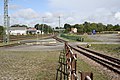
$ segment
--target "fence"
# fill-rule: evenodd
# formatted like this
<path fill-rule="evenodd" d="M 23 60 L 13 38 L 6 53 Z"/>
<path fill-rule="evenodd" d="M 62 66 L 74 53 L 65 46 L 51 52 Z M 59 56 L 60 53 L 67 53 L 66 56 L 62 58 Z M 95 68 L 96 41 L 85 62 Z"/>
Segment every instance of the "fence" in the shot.
<path fill-rule="evenodd" d="M 81 74 L 79 79 L 78 79 L 77 70 L 76 65 L 77 67 L 77 54 L 74 54 L 72 50 L 68 44 L 66 42 L 65 45 L 65 50 L 64 51 L 60 53 L 59 60 L 59 64 L 57 70 L 56 76 L 56 80 L 89 80 L 93 80 L 93 74 L 89 72 L 78 72 Z"/>
<path fill-rule="evenodd" d="M 70 48 L 67 44 L 66 42 L 65 45 L 65 50 L 64 51 L 60 53 L 59 60 L 59 64 L 56 75 L 56 80 L 77 80 L 76 69 L 76 65 L 77 61 L 76 63 L 77 59 L 77 55 L 75 54 L 73 54 L 72 50 Z"/>
<path fill-rule="evenodd" d="M 68 72 L 68 76 L 69 80 L 77 80 L 76 67 L 77 59 L 77 55 L 73 53 L 71 49 L 68 45 L 69 44 L 65 43 L 65 47 L 66 55 L 66 60 Z"/>

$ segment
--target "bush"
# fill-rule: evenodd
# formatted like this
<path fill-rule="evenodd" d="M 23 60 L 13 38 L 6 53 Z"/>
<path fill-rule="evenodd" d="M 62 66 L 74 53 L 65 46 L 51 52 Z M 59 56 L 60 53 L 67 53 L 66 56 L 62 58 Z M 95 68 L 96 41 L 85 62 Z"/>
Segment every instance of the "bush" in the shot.
<path fill-rule="evenodd" d="M 79 36 L 73 35 L 61 34 L 60 36 L 64 38 L 72 40 L 79 41 L 83 42 L 84 40 L 85 39 Z"/>

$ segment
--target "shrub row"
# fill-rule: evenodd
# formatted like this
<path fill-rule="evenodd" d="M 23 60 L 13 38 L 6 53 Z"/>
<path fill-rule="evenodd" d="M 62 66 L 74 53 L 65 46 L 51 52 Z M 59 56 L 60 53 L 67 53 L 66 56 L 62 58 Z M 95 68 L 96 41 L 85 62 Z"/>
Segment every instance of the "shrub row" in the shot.
<path fill-rule="evenodd" d="M 83 39 L 82 37 L 73 35 L 61 34 L 60 36 L 64 38 L 72 40 L 79 41 L 83 42 L 84 41 L 84 37 Z"/>

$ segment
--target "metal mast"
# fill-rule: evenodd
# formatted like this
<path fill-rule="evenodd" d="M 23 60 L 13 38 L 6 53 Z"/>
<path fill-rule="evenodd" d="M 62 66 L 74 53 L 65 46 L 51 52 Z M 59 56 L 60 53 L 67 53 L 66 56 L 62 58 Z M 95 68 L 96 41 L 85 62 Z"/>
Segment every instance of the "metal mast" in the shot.
<path fill-rule="evenodd" d="M 9 35 L 8 30 L 8 0 L 4 0 L 4 28 L 3 41 L 5 43 L 7 43 L 9 39 L 8 38 L 8 33 Z"/>
<path fill-rule="evenodd" d="M 61 17 L 59 15 L 58 19 L 59 17 L 59 34 L 60 32 L 60 21 L 61 23 L 60 19 Z"/>
<path fill-rule="evenodd" d="M 60 19 L 61 17 L 59 15 L 58 19 L 59 17 L 59 29 L 60 27 Z"/>

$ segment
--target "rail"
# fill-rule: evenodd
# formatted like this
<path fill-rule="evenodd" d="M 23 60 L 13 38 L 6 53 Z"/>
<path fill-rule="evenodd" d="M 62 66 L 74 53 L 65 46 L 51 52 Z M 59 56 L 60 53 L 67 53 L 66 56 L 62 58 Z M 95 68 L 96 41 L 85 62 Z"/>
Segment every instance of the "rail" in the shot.
<path fill-rule="evenodd" d="M 93 80 L 93 75 L 93 74 L 89 72 L 87 73 L 83 72 L 79 73 L 82 75 L 80 75 L 81 79 L 78 78 L 77 69 L 77 54 L 74 54 L 71 47 L 69 46 L 67 42 L 65 44 L 65 50 L 64 51 L 60 53 L 59 60 L 59 65 L 57 69 L 56 78 L 56 80 Z M 63 40 L 58 40 L 61 41 Z M 91 74 L 92 74 L 92 75 L 88 75 Z M 58 37 L 57 39 L 59 39 Z"/>
<path fill-rule="evenodd" d="M 84 48 L 80 46 L 78 46 L 74 47 L 70 45 L 66 45 L 70 47 L 67 48 L 71 47 L 70 48 L 80 53 L 81 54 L 82 54 L 87 57 L 95 61 L 103 66 L 107 68 L 115 73 L 117 73 L 119 76 L 120 72 L 120 59 L 114 58 L 110 56 L 105 55 L 91 50 L 89 49 Z M 58 40 L 58 41 L 66 43 L 67 42 L 61 39 L 57 38 L 56 40 Z M 84 79 L 83 80 L 86 78 L 84 76 Z M 76 48 L 77 47 L 79 48 Z"/>
<path fill-rule="evenodd" d="M 107 59 L 108 60 L 112 61 L 118 64 L 120 64 L 120 59 L 115 58 L 102 54 L 89 49 L 87 49 L 77 45 L 77 47 L 87 51 L 92 53 L 93 54 L 94 54 Z"/>
<path fill-rule="evenodd" d="M 116 63 L 105 60 L 107 58 L 101 59 L 103 58 L 98 58 L 101 56 L 97 57 L 95 56 L 87 53 L 78 49 L 75 48 L 71 46 L 70 47 L 81 54 L 82 54 L 87 57 L 91 59 L 104 66 L 105 67 L 106 67 L 112 71 L 113 71 L 118 74 L 120 74 L 120 64 L 116 64 Z M 94 53 L 95 53 L 95 52 L 94 51 Z"/>

